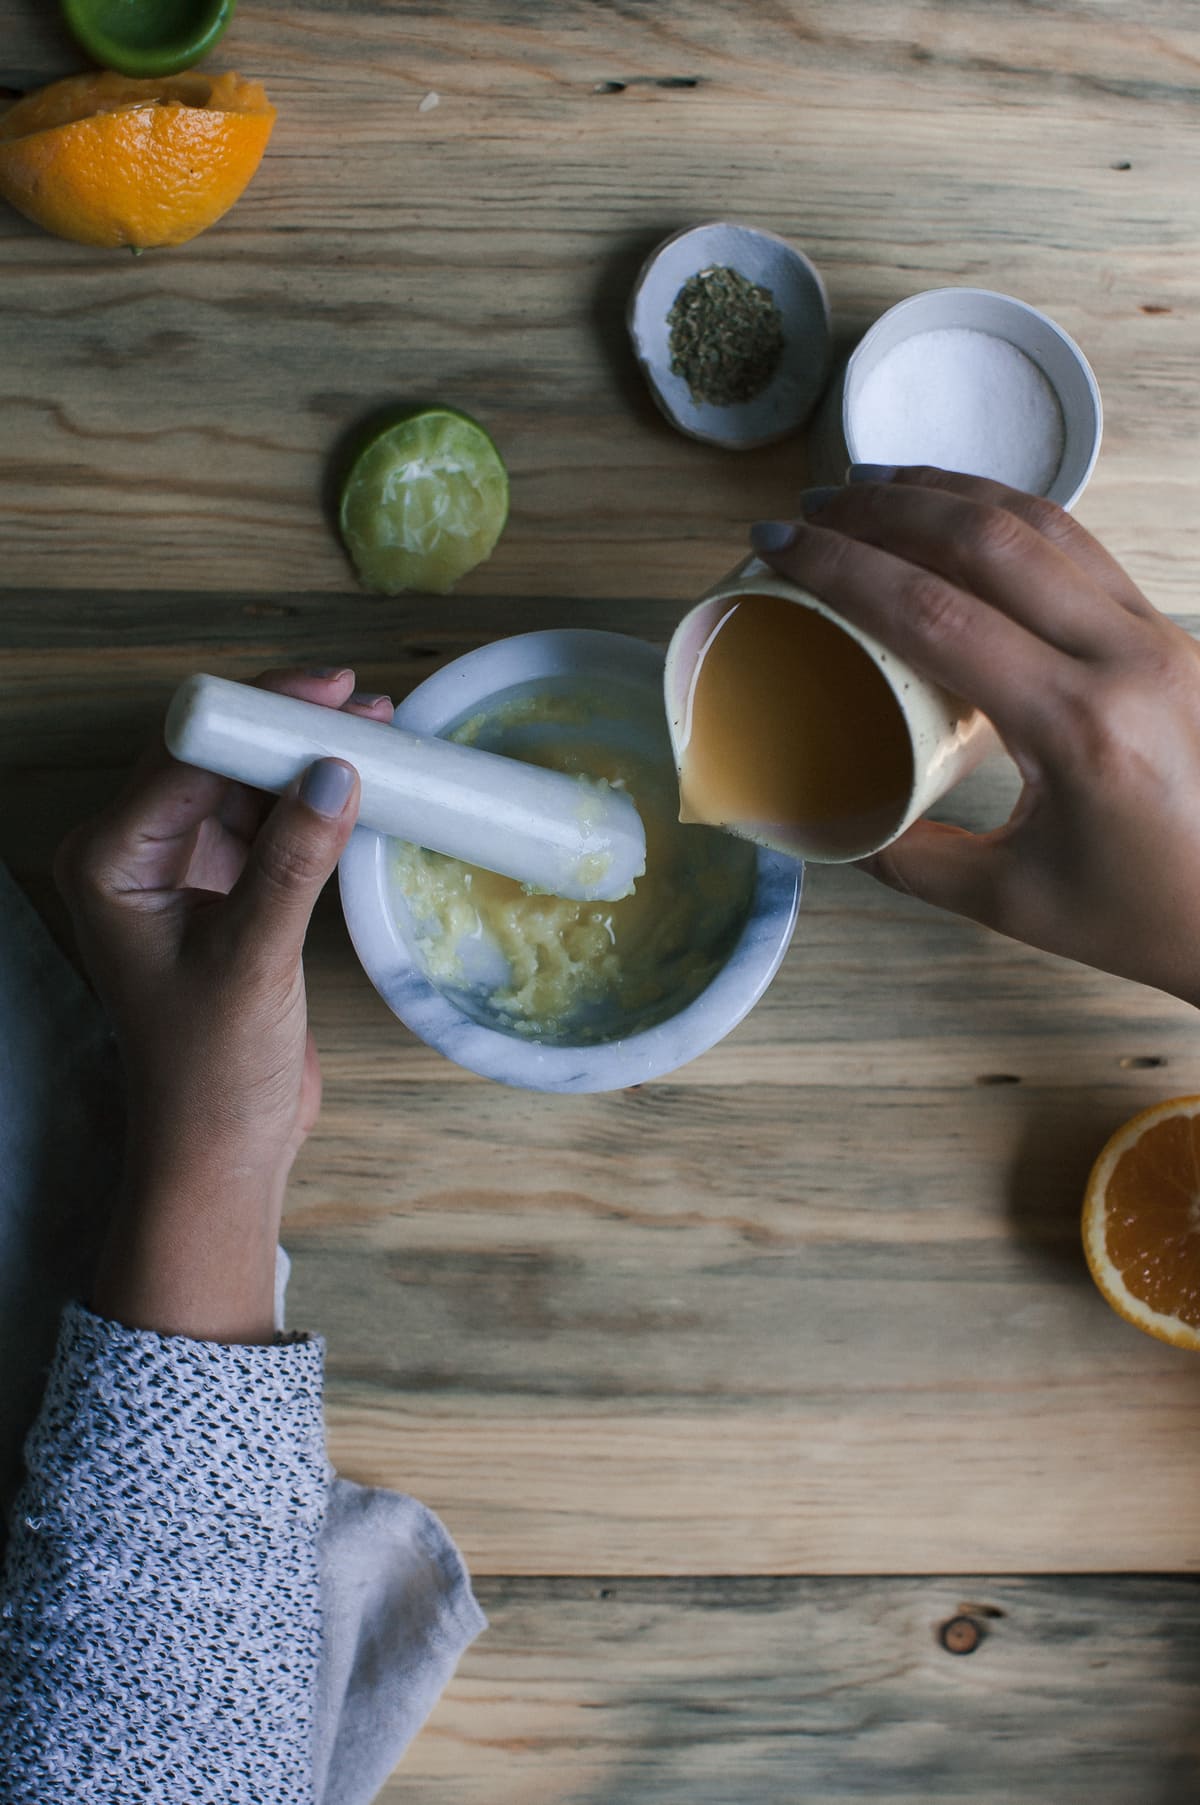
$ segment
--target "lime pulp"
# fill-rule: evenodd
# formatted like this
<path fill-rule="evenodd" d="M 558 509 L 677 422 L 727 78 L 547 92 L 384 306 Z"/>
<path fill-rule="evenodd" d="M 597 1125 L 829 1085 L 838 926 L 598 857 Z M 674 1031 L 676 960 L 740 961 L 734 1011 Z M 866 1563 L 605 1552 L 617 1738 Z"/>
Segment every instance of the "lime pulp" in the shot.
<path fill-rule="evenodd" d="M 492 553 L 506 522 L 508 509 L 508 476 L 498 450 L 484 429 L 468 416 L 453 409 L 432 407 L 408 411 L 383 425 L 358 454 L 343 484 L 340 503 L 340 531 L 360 578 L 368 587 L 390 594 L 414 590 L 443 594 Z"/>

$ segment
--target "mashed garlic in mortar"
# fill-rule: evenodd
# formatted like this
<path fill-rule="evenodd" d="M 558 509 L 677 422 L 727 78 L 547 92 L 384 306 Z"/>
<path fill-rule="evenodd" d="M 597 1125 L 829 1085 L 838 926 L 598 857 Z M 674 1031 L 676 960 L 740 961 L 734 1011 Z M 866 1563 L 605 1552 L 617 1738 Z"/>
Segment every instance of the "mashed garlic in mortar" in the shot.
<path fill-rule="evenodd" d="M 535 1040 L 561 1044 L 591 1044 L 645 1029 L 691 1003 L 725 962 L 746 918 L 755 881 L 755 849 L 711 828 L 680 824 L 677 780 L 667 741 L 628 732 L 602 708 L 588 709 L 576 693 L 529 695 L 467 721 L 449 737 L 628 790 L 643 820 L 647 845 L 646 870 L 632 894 L 615 902 L 583 902 L 531 892 L 513 880 L 407 843 L 396 842 L 395 874 L 411 917 L 416 949 L 430 981 L 487 1024 Z"/>

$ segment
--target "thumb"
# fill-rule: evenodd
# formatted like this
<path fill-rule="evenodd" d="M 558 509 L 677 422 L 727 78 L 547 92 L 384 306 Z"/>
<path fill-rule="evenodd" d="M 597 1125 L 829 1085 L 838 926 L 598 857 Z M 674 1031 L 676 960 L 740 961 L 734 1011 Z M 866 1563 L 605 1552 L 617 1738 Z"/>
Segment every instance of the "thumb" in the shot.
<path fill-rule="evenodd" d="M 306 771 L 295 793 L 284 795 L 271 811 L 252 844 L 244 868 L 227 901 L 234 938 L 243 945 L 252 943 L 256 957 L 288 964 L 300 956 L 313 907 L 347 843 L 357 815 L 360 792 L 359 776 L 351 764 L 330 757 L 316 762 Z"/>
<path fill-rule="evenodd" d="M 996 835 L 979 835 L 957 827 L 921 819 L 887 848 L 856 864 L 891 888 L 934 905 L 993 927 L 998 911 L 999 848 Z"/>

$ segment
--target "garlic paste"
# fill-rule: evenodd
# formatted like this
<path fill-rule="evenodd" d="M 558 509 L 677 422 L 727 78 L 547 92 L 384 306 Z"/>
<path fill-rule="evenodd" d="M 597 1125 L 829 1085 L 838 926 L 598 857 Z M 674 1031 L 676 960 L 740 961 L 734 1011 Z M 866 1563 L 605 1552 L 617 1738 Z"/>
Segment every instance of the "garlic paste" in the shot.
<path fill-rule="evenodd" d="M 584 902 L 531 892 L 513 880 L 407 843 L 395 843 L 395 873 L 411 916 L 418 955 L 431 982 L 444 991 L 475 993 L 477 1018 L 530 1039 L 567 1044 L 596 1043 L 643 1029 L 683 1008 L 702 991 L 726 960 L 746 918 L 754 887 L 756 858 L 753 848 L 710 828 L 680 824 L 677 780 L 668 749 L 658 757 L 606 715 L 606 703 L 590 711 L 577 695 L 560 695 L 535 695 L 504 704 L 497 714 L 478 714 L 448 736 L 468 745 L 486 739 L 487 749 L 625 789 L 639 810 L 646 832 L 646 870 L 632 894 L 614 902 Z M 481 942 L 508 967 L 502 980 L 482 991 L 473 976 Z"/>

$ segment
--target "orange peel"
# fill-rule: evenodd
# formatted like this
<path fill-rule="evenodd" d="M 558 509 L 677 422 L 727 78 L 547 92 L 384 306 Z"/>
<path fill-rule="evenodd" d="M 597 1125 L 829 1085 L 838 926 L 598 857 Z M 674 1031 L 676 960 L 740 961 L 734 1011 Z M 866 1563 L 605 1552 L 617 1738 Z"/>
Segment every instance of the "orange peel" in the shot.
<path fill-rule="evenodd" d="M 235 204 L 259 166 L 277 114 L 260 85 L 229 72 L 214 77 L 194 73 L 143 80 L 107 71 L 67 78 L 21 98 L 0 117 L 0 195 L 31 220 L 57 236 L 91 246 L 147 248 L 184 243 L 204 231 Z"/>

